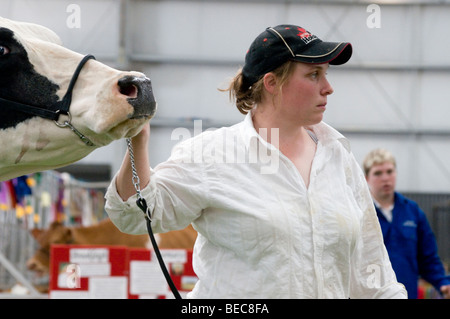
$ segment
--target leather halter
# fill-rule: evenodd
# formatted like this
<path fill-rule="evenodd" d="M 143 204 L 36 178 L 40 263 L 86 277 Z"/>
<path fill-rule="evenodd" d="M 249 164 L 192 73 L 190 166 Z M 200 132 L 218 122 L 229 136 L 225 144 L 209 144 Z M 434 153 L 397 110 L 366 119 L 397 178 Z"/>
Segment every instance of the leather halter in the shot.
<path fill-rule="evenodd" d="M 57 126 L 62 128 L 69 127 L 87 146 L 94 146 L 94 144 L 71 124 L 71 115 L 69 111 L 72 99 L 72 92 L 79 75 L 86 62 L 91 59 L 95 59 L 94 55 L 86 55 L 80 62 L 77 67 L 70 82 L 68 89 L 62 100 L 61 100 L 51 105 L 55 111 L 31 105 L 0 98 L 0 105 L 3 107 L 7 107 L 14 110 L 17 110 L 46 119 L 53 120 Z M 64 115 L 68 116 L 68 119 L 62 123 L 58 122 L 60 115 Z"/>

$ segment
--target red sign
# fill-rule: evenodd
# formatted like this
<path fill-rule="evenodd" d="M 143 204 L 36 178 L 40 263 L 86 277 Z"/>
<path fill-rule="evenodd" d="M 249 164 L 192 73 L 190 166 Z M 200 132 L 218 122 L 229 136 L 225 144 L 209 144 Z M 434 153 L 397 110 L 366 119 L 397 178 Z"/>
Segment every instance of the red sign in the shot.
<path fill-rule="evenodd" d="M 156 257 L 150 250 L 146 249 L 131 248 L 122 246 L 95 246 L 73 245 L 53 245 L 51 249 L 50 268 L 50 287 L 49 298 L 113 299 L 120 298 L 173 298 L 172 294 L 163 275 Z M 182 295 L 192 290 L 198 278 L 192 268 L 192 251 L 180 249 L 162 249 L 161 253 L 176 287 Z"/>

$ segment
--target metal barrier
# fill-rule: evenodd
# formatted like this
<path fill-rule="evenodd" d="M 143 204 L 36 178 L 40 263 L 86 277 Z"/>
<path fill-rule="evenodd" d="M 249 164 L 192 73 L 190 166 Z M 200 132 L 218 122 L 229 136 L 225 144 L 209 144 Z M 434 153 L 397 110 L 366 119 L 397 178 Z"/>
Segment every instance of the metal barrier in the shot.
<path fill-rule="evenodd" d="M 448 268 L 450 265 L 450 194 L 444 193 L 405 193 L 402 194 L 418 203 L 419 207 L 425 212 L 429 223 L 434 233 L 438 248 L 439 255 L 441 259 Z M 450 272 L 450 269 L 446 270 Z"/>
<path fill-rule="evenodd" d="M 15 213 L 2 212 L 0 215 L 0 291 L 8 291 L 18 283 L 22 284 L 30 293 L 34 297 L 39 297 L 40 293 L 35 288 L 36 285 L 40 285 L 42 278 L 38 278 L 33 272 L 27 270 L 26 266 L 26 262 L 34 253 L 37 247 L 34 239 L 15 216 Z"/>
<path fill-rule="evenodd" d="M 450 201 L 433 206 L 433 214 L 432 225 L 436 238 L 438 249 L 439 255 L 448 268 L 450 266 Z M 450 269 L 446 270 L 450 272 Z"/>
<path fill-rule="evenodd" d="M 28 270 L 26 264 L 28 259 L 33 256 L 39 245 L 30 233 L 33 228 L 47 228 L 52 221 L 60 221 L 67 225 L 90 225 L 95 223 L 106 215 L 104 211 L 104 190 L 110 182 L 90 183 L 76 180 L 68 174 L 61 174 L 54 171 L 48 171 L 0 183 L 0 298 L 11 298 L 11 288 L 19 283 L 28 290 L 28 295 L 20 295 L 35 298 L 47 297 L 47 294 L 42 294 L 34 287 L 48 284 L 48 277 L 39 277 L 33 272 Z"/>

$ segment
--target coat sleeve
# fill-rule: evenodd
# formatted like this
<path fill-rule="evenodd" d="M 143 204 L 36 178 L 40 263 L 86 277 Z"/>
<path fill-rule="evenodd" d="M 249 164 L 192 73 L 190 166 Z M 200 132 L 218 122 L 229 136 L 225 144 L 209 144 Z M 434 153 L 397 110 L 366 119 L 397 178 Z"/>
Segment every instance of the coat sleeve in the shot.
<path fill-rule="evenodd" d="M 144 213 L 139 208 L 136 203 L 137 195 L 134 195 L 125 201 L 122 200 L 117 191 L 116 184 L 116 180 L 117 176 L 114 176 L 109 186 L 105 195 L 105 209 L 110 219 L 119 230 L 125 233 L 138 235 L 139 234 L 146 234 L 147 232 L 145 217 Z M 141 192 L 146 201 L 150 201 L 153 196 L 150 184 L 141 191 Z"/>
<path fill-rule="evenodd" d="M 438 249 L 435 237 L 429 224 L 425 214 L 419 207 L 418 205 L 414 205 L 418 215 L 417 222 L 418 220 L 418 261 L 419 273 L 421 277 L 430 283 L 439 291 L 441 286 L 450 284 L 450 276 L 446 276 L 444 267 L 438 255 Z"/>
<path fill-rule="evenodd" d="M 146 201 L 152 216 L 152 228 L 155 233 L 161 233 L 184 228 L 201 215 L 203 209 L 208 206 L 208 184 L 205 180 L 205 168 L 209 165 L 202 163 L 195 163 L 190 160 L 190 147 L 191 143 L 187 142 L 175 147 L 170 158 L 165 162 L 160 164 L 151 171 L 149 184 L 140 191 Z M 105 209 L 115 226 L 123 232 L 133 234 L 147 234 L 145 215 L 136 204 L 137 196 L 134 195 L 124 202 L 119 195 L 116 188 L 116 175 L 112 181 L 105 196 Z"/>
<path fill-rule="evenodd" d="M 347 177 L 347 181 L 352 189 L 361 212 L 360 223 L 360 233 L 352 256 L 351 265 L 351 273 L 350 298 L 360 298 L 369 299 L 373 298 L 386 299 L 403 299 L 407 298 L 407 293 L 404 286 L 398 283 L 383 242 L 383 238 L 373 202 L 370 192 L 362 171 L 358 164 L 351 154 L 349 166 L 351 173 Z"/>

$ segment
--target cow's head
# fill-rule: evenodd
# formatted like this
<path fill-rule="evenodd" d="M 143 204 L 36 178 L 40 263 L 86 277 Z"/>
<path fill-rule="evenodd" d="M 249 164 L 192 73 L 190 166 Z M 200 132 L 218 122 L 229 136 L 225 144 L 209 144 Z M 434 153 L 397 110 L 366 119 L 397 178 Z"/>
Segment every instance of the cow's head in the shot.
<path fill-rule="evenodd" d="M 44 230 L 38 229 L 33 229 L 31 233 L 38 243 L 39 247 L 35 253 L 27 262 L 27 268 L 35 272 L 39 275 L 43 276 L 48 274 L 49 270 L 50 258 L 50 251 L 51 245 L 56 244 L 70 244 L 73 242 L 73 238 L 71 229 L 58 222 L 53 222 L 48 229 Z"/>
<path fill-rule="evenodd" d="M 0 157 L 0 181 L 37 171 L 60 167 L 74 162 L 86 156 L 96 148 L 106 145 L 114 140 L 136 135 L 154 114 L 156 109 L 150 81 L 144 74 L 136 72 L 124 72 L 113 69 L 93 59 L 87 61 L 82 68 L 72 92 L 72 98 L 70 106 L 71 126 L 58 127 L 53 120 L 46 119 L 21 109 L 20 104 L 31 106 L 56 112 L 56 102 L 61 101 L 68 90 L 69 84 L 83 56 L 62 46 L 58 37 L 50 30 L 39 25 L 15 22 L 0 17 L 0 100 Z M 63 124 L 69 122 L 69 116 L 61 115 L 57 121 Z M 17 107 L 2 105 L 2 100 L 17 102 Z M 84 136 L 91 141 L 93 145 L 87 145 L 80 135 Z"/>

